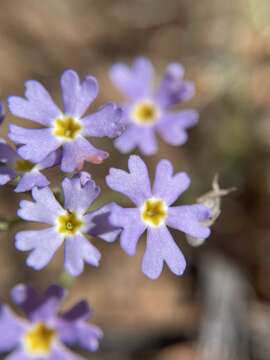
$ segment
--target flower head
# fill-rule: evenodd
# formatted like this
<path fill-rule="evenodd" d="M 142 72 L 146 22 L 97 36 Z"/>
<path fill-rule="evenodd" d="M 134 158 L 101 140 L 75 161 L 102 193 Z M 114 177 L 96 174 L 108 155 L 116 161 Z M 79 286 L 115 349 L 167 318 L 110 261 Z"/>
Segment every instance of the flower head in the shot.
<path fill-rule="evenodd" d="M 171 107 L 182 102 L 190 99 L 194 93 L 194 87 L 191 82 L 183 80 L 184 70 L 180 64 L 172 63 L 168 65 L 158 90 L 152 90 L 153 70 L 152 65 L 148 59 L 142 57 L 135 59 L 132 67 L 130 68 L 124 64 L 117 64 L 113 65 L 110 72 L 110 76 L 113 82 L 129 99 L 123 106 L 126 129 L 121 136 L 115 140 L 115 145 L 121 152 L 125 153 L 129 152 L 137 146 L 144 155 L 151 155 L 157 151 L 156 137 L 154 133 L 158 132 L 163 139 L 168 143 L 172 145 L 183 145 L 187 140 L 187 133 L 186 129 L 196 124 L 199 116 L 195 110 L 184 110 L 176 112 L 171 111 Z"/>
<path fill-rule="evenodd" d="M 93 246 L 86 237 L 88 233 L 93 236 L 98 236 L 108 242 L 114 241 L 120 230 L 108 225 L 108 217 L 113 203 L 93 212 L 88 212 L 88 209 L 99 195 L 100 191 L 88 173 L 82 172 L 75 175 L 71 178 L 65 178 L 62 183 L 64 199 L 64 207 L 56 199 L 50 188 L 46 187 L 41 189 L 35 188 L 31 191 L 34 202 L 23 200 L 20 204 L 20 208 L 17 213 L 22 219 L 46 224 L 50 227 L 41 230 L 23 231 L 16 234 L 16 249 L 24 251 L 32 251 L 27 260 L 27 264 L 36 269 L 40 269 L 46 266 L 60 246 L 64 243 L 65 251 L 65 259 L 64 263 L 66 271 L 75 276 L 79 275 L 83 270 L 85 262 L 98 267 L 101 255 L 97 248 Z M 102 224 L 99 223 L 102 217 Z"/>
<path fill-rule="evenodd" d="M 10 97 L 8 101 L 9 108 L 13 115 L 30 120 L 44 127 L 37 129 L 28 129 L 13 125 L 11 125 L 9 135 L 10 139 L 20 146 L 18 152 L 23 159 L 36 163 L 40 162 L 53 152 L 60 148 L 62 149 L 61 170 L 67 172 L 71 172 L 75 170 L 80 170 L 83 166 L 85 160 L 96 164 L 101 163 L 104 159 L 108 157 L 108 153 L 94 147 L 85 137 L 108 137 L 113 138 L 121 134 L 123 129 L 122 118 L 122 110 L 113 103 L 107 103 L 92 114 L 83 116 L 87 109 L 96 97 L 98 93 L 98 83 L 94 77 L 88 76 L 81 82 L 76 72 L 72 70 L 66 70 L 61 77 L 62 96 L 64 105 L 64 112 L 62 112 L 54 102 L 47 91 L 39 82 L 32 80 L 26 82 L 26 99 L 14 96 Z"/>
<path fill-rule="evenodd" d="M 142 271 L 149 277 L 153 279 L 158 278 L 162 271 L 164 260 L 174 274 L 181 275 L 185 269 L 186 263 L 183 255 L 174 240 L 167 227 L 167 226 L 194 237 L 205 238 L 209 236 L 210 230 L 203 222 L 207 220 L 210 216 L 209 209 L 205 206 L 201 204 L 178 206 L 171 206 L 184 191 L 186 191 L 190 184 L 190 180 L 187 174 L 183 172 L 173 175 L 173 168 L 171 163 L 167 160 L 161 160 L 157 165 L 154 183 L 152 189 L 151 187 L 147 167 L 140 157 L 133 155 L 128 159 L 129 173 L 119 169 L 111 168 L 110 173 L 106 178 L 108 186 L 114 190 L 124 194 L 137 206 L 134 208 L 123 208 L 119 206 L 114 206 L 110 219 L 113 225 L 122 228 L 120 236 L 120 242 L 123 249 L 128 255 L 134 255 L 136 251 L 137 242 L 146 229 L 147 233 L 147 240 L 146 249 L 142 263 Z"/>
<path fill-rule="evenodd" d="M 91 316 L 91 312 L 86 301 L 79 302 L 69 310 L 63 313 L 58 313 L 60 305 L 67 292 L 60 287 L 55 285 L 50 286 L 42 296 L 38 293 L 30 285 L 19 284 L 12 289 L 11 296 L 13 301 L 26 315 L 25 319 L 18 316 L 6 305 L 0 305 L 0 352 L 11 352 L 9 359 L 19 360 L 22 359 L 29 360 L 33 359 L 48 360 L 58 359 L 65 360 L 82 360 L 82 357 L 70 352 L 66 346 L 78 345 L 83 348 L 89 351 L 96 351 L 102 337 L 102 333 L 101 329 L 87 322 Z"/>
<path fill-rule="evenodd" d="M 48 155 L 44 160 L 37 164 L 21 158 L 15 150 L 9 145 L 2 141 L 0 144 L 0 185 L 4 185 L 18 177 L 18 183 L 15 189 L 15 192 L 23 192 L 31 190 L 34 187 L 44 187 L 49 185 L 49 180 L 40 172 L 43 170 L 54 166 L 59 163 L 59 152 L 54 152 Z"/>

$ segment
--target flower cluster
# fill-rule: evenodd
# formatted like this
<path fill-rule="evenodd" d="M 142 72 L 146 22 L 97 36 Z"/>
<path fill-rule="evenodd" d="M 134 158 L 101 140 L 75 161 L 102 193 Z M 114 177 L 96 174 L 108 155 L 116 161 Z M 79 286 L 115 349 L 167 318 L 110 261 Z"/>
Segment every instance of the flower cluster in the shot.
<path fill-rule="evenodd" d="M 13 115 L 35 123 L 35 127 L 27 128 L 13 124 L 9 126 L 9 139 L 13 144 L 0 139 L 0 185 L 11 184 L 15 192 L 31 191 L 32 199 L 21 200 L 17 214 L 20 219 L 40 224 L 41 228 L 33 230 L 25 229 L 15 234 L 15 246 L 17 250 L 30 252 L 25 263 L 36 270 L 46 267 L 58 249 L 64 245 L 64 271 L 75 278 L 83 272 L 85 263 L 98 267 L 102 253 L 90 242 L 93 237 L 111 243 L 119 238 L 122 249 L 130 256 L 135 255 L 138 241 L 146 231 L 146 247 L 142 262 L 142 272 L 151 279 L 156 279 L 162 274 L 164 262 L 175 275 L 182 275 L 186 266 L 185 258 L 168 228 L 181 231 L 190 239 L 206 239 L 210 234 L 213 215 L 211 208 L 203 203 L 177 206 L 173 204 L 190 185 L 190 177 L 184 172 L 174 173 L 172 163 L 168 160 L 160 160 L 157 164 L 153 186 L 150 181 L 147 166 L 139 156 L 131 155 L 128 161 L 128 172 L 112 167 L 106 178 L 108 187 L 127 196 L 134 203 L 133 207 L 125 208 L 113 202 L 91 210 L 101 191 L 89 173 L 84 170 L 84 163 L 100 164 L 108 157 L 108 153 L 95 147 L 90 143 L 91 138 L 115 138 L 114 146 L 122 152 L 128 152 L 138 146 L 143 154 L 150 155 L 157 151 L 155 132 L 159 133 L 166 142 L 173 145 L 183 145 L 187 139 L 187 129 L 198 121 L 198 113 L 193 110 L 172 111 L 172 107 L 191 98 L 194 93 L 193 83 L 183 80 L 184 70 L 180 64 L 169 64 L 157 90 L 152 90 L 153 67 L 146 58 L 137 58 L 130 70 L 125 64 L 115 64 L 110 71 L 111 79 L 130 100 L 121 106 L 110 101 L 91 114 L 87 114 L 87 110 L 98 94 L 98 82 L 93 76 L 87 76 L 82 82 L 74 70 L 65 70 L 60 79 L 63 107 L 63 111 L 58 107 L 42 84 L 33 80 L 26 82 L 25 98 L 14 96 L 8 97 L 8 108 Z M 19 318 L 5 305 L 0 305 L 0 351 L 12 353 L 6 358 L 10 360 L 29 359 L 53 360 L 81 359 L 64 346 L 78 345 L 91 351 L 96 350 L 102 335 L 101 329 L 87 323 L 90 313 L 86 302 L 82 301 L 63 314 L 56 314 L 66 291 L 54 284 L 41 297 L 31 286 L 17 285 L 12 291 L 12 300 L 26 314 L 27 320 Z M 64 174 L 60 188 L 54 193 L 44 170 L 57 166 Z M 3 106 L 0 102 L 0 124 L 4 118 Z"/>

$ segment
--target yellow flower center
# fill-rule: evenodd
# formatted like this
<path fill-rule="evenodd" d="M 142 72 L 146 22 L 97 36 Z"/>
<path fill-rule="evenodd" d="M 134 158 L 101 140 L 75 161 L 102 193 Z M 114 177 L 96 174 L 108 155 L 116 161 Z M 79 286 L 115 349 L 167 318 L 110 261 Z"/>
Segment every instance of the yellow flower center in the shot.
<path fill-rule="evenodd" d="M 80 122 L 74 118 L 70 116 L 64 116 L 66 117 L 54 119 L 54 122 L 53 135 L 59 138 L 66 140 L 74 140 L 78 135 L 82 129 L 82 126 Z"/>
<path fill-rule="evenodd" d="M 39 356 L 46 356 L 50 353 L 53 341 L 54 341 L 56 337 L 56 333 L 55 330 L 49 327 L 42 323 L 37 323 L 32 329 L 27 332 L 24 338 L 24 343 L 27 353 L 31 355 L 36 357 Z"/>
<path fill-rule="evenodd" d="M 75 213 L 70 212 L 66 212 L 66 213 L 59 216 L 58 217 L 56 222 L 57 224 L 57 231 L 61 234 L 66 236 L 70 236 L 76 234 L 83 225 L 83 223 L 78 217 Z"/>
<path fill-rule="evenodd" d="M 141 125 L 151 125 L 156 122 L 156 121 L 159 116 L 159 110 L 155 105 L 155 104 L 150 101 L 141 101 L 134 105 L 132 110 L 131 112 L 131 116 L 134 121 L 135 122 Z"/>
<path fill-rule="evenodd" d="M 27 160 L 19 159 L 18 159 L 15 164 L 15 170 L 19 172 L 28 172 L 32 170 L 32 169 L 37 165 Z"/>
<path fill-rule="evenodd" d="M 167 207 L 165 203 L 165 202 L 160 199 L 154 198 L 150 198 L 145 201 L 141 209 L 141 219 L 146 223 L 152 227 L 158 227 L 163 224 L 164 224 L 164 222 L 167 217 Z"/>

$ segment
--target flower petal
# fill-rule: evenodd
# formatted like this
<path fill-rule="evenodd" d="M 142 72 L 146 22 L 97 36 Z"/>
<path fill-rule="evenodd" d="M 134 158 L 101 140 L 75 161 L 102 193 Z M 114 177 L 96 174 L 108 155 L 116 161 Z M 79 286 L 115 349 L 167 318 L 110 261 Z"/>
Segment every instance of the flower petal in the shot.
<path fill-rule="evenodd" d="M 0 142 L 0 162 L 3 163 L 14 163 L 18 156 L 15 150 L 9 145 L 4 142 Z"/>
<path fill-rule="evenodd" d="M 63 156 L 61 166 L 61 170 L 65 172 L 72 172 L 76 170 L 79 171 L 81 170 L 83 166 L 85 161 L 87 161 L 95 164 L 99 164 L 103 162 L 109 155 L 105 152 L 96 148 L 92 145 L 84 138 L 80 136 L 75 141 L 71 142 L 66 142 L 63 146 Z"/>
<path fill-rule="evenodd" d="M 8 352 L 19 346 L 22 334 L 23 334 L 26 327 L 22 319 L 15 315 L 8 307 L 4 305 L 0 305 L 0 335 L 1 333 L 0 340 L 0 352 Z"/>
<path fill-rule="evenodd" d="M 47 321 L 51 318 L 55 317 L 61 305 L 61 303 L 66 295 L 66 290 L 61 287 L 57 285 L 52 285 L 47 288 L 47 289 L 44 294 L 41 298 L 39 303 L 36 309 L 31 314 L 31 318 L 36 321 L 42 321 L 40 320 L 46 321 L 47 319 Z"/>
<path fill-rule="evenodd" d="M 72 308 L 66 311 L 62 314 L 61 315 L 61 319 L 63 319 L 66 321 L 70 322 L 80 320 L 89 320 L 90 317 L 92 313 L 92 310 L 90 309 L 88 304 L 87 301 L 83 300 L 74 305 Z"/>
<path fill-rule="evenodd" d="M 181 231 L 191 236 L 203 239 L 207 238 L 210 234 L 210 229 L 202 223 L 207 220 L 208 220 L 210 216 L 210 212 L 208 208 L 203 205 L 197 204 L 193 205 L 190 205 L 174 207 L 169 208 L 169 213 L 166 222 L 168 226 Z"/>
<path fill-rule="evenodd" d="M 194 125 L 198 122 L 198 112 L 191 110 L 185 110 L 187 111 L 182 111 L 178 113 L 173 113 L 167 114 L 157 127 L 161 137 L 168 143 L 176 146 L 184 144 L 187 140 L 188 136 L 186 130 L 186 128 L 192 127 Z"/>
<path fill-rule="evenodd" d="M 130 125 L 124 132 L 121 136 L 116 139 L 114 143 L 117 149 L 123 153 L 129 152 L 136 147 L 138 147 L 142 154 L 147 155 L 152 155 L 157 152 L 157 144 L 155 134 L 155 129 L 152 127 Z"/>
<path fill-rule="evenodd" d="M 12 115 L 31 120 L 40 124 L 49 126 L 53 119 L 61 115 L 61 112 L 54 102 L 49 94 L 45 88 L 39 82 L 32 80 L 25 82 L 26 91 L 25 93 L 26 99 L 20 97 L 14 96 L 9 97 L 8 101 L 8 105 Z"/>
<path fill-rule="evenodd" d="M 12 180 L 16 177 L 16 172 L 12 169 L 6 166 L 0 166 L 0 185 L 4 185 L 11 181 Z"/>
<path fill-rule="evenodd" d="M 84 261 L 94 266 L 98 266 L 100 261 L 101 255 L 97 248 L 95 248 L 82 234 L 78 234 L 71 237 L 66 238 L 65 243 L 65 267 L 66 271 L 70 273 L 73 276 L 77 276 L 83 271 L 84 267 Z"/>
<path fill-rule="evenodd" d="M 0 125 L 3 123 L 5 116 L 4 106 L 2 101 L 0 101 Z"/>
<path fill-rule="evenodd" d="M 57 250 L 61 245 L 64 239 L 56 232 L 54 228 L 49 228 L 37 231 L 24 231 L 17 233 L 15 238 L 16 240 L 15 245 L 18 250 L 27 251 L 32 250 L 30 254 L 27 259 L 27 265 L 37 270 L 44 268 L 49 262 Z"/>
<path fill-rule="evenodd" d="M 137 208 L 133 209 L 129 208 L 123 208 L 119 206 L 115 206 L 112 211 L 110 219 L 113 225 L 124 228 L 120 234 L 120 243 L 123 250 L 130 256 L 135 255 L 137 243 L 140 237 L 146 229 L 146 225 L 141 221 L 140 216 L 139 210 Z"/>
<path fill-rule="evenodd" d="M 147 234 L 147 239 L 146 250 L 143 258 L 142 265 L 142 270 L 146 276 L 152 279 L 157 279 L 160 275 L 162 271 L 163 267 L 163 261 L 165 261 L 173 273 L 177 275 L 182 275 L 184 271 L 186 266 L 186 262 L 183 255 L 166 226 L 161 227 L 156 229 L 149 228 Z"/>
<path fill-rule="evenodd" d="M 66 294 L 66 291 L 58 285 L 51 285 L 45 292 L 43 296 L 40 296 L 31 286 L 23 284 L 19 284 L 13 288 L 11 293 L 12 297 L 14 303 L 20 307 L 32 321 L 47 321 L 54 317 L 59 309 L 61 303 Z"/>
<path fill-rule="evenodd" d="M 24 313 L 29 317 L 31 313 L 38 305 L 40 300 L 39 295 L 34 288 L 30 285 L 23 284 L 19 284 L 12 288 L 11 293 L 11 298 L 13 302 L 14 303 L 21 308 Z"/>
<path fill-rule="evenodd" d="M 131 150 L 135 149 L 137 145 L 138 140 L 138 130 L 139 130 L 137 126 L 129 125 L 124 131 L 114 142 L 114 146 L 121 152 L 125 154 L 131 152 Z"/>
<path fill-rule="evenodd" d="M 153 127 L 147 127 L 149 128 L 141 129 L 140 127 L 141 136 L 137 138 L 138 142 L 137 143 L 138 147 L 142 154 L 147 155 L 147 156 L 155 154 L 157 151 L 157 143 L 155 133 L 155 131 Z"/>
<path fill-rule="evenodd" d="M 75 345 L 79 346 L 90 351 L 95 351 L 99 348 L 99 343 L 103 336 L 101 329 L 95 325 L 89 324 L 83 321 L 67 321 L 63 318 L 60 318 L 57 324 L 57 328 L 62 342 L 70 346 Z"/>
<path fill-rule="evenodd" d="M 49 356 L 46 357 L 46 360 L 85 360 L 84 358 L 74 353 L 61 344 L 59 343 L 57 343 L 53 348 Z"/>
<path fill-rule="evenodd" d="M 120 169 L 111 168 L 109 174 L 106 178 L 107 185 L 114 190 L 123 194 L 129 197 L 135 204 L 140 206 L 145 199 L 151 197 L 151 193 L 150 182 L 147 168 L 145 164 L 139 156 L 133 155 L 130 156 L 128 161 L 129 173 Z"/>
<path fill-rule="evenodd" d="M 193 82 L 185 81 L 183 80 L 184 70 L 181 64 L 173 63 L 168 65 L 168 66 L 165 72 L 164 77 L 158 90 L 156 95 L 156 99 L 163 108 L 167 108 L 181 102 L 186 101 L 192 98 L 194 94 L 195 90 Z"/>
<path fill-rule="evenodd" d="M 90 174 L 83 172 L 73 176 L 72 178 L 65 178 L 62 183 L 62 187 L 64 195 L 65 203 L 65 209 L 72 211 L 77 211 L 83 213 L 88 209 L 98 196 L 100 192 L 100 188 L 96 184 L 91 178 Z"/>
<path fill-rule="evenodd" d="M 113 103 L 107 103 L 96 111 L 96 112 L 83 118 L 82 120 L 84 128 L 83 129 L 83 135 L 87 136 L 98 137 L 105 137 L 113 138 L 118 136 L 122 133 L 124 129 L 124 125 L 122 119 L 122 109 Z"/>
<path fill-rule="evenodd" d="M 100 328 L 91 324 L 89 324 L 82 322 L 78 322 L 77 326 L 76 327 L 76 336 L 75 338 L 78 345 L 83 348 L 93 352 L 97 350 L 99 346 L 99 343 L 103 336 L 103 334 Z"/>
<path fill-rule="evenodd" d="M 118 227 L 111 224 L 110 219 L 110 215 L 114 207 L 114 206 L 118 206 L 114 203 L 109 203 L 99 209 L 85 215 L 83 219 L 86 225 L 84 231 L 88 233 L 94 237 L 98 237 L 108 242 L 112 242 L 116 240 L 118 236 L 122 229 Z"/>
<path fill-rule="evenodd" d="M 9 138 L 17 144 L 23 145 L 18 148 L 18 154 L 24 159 L 31 161 L 35 163 L 38 163 L 45 159 L 49 154 L 59 148 L 61 144 L 51 133 L 51 129 L 46 128 L 42 129 L 28 129 L 13 125 L 10 126 Z"/>
<path fill-rule="evenodd" d="M 22 200 L 20 203 L 20 209 L 18 210 L 18 214 L 21 218 L 25 220 L 44 223 L 54 225 L 57 217 L 59 214 L 64 212 L 63 209 L 55 198 L 50 188 L 46 187 L 41 189 L 35 188 L 32 191 L 32 195 L 35 202 L 31 202 L 27 200 Z"/>
<path fill-rule="evenodd" d="M 46 177 L 39 171 L 37 170 L 33 170 L 22 175 L 14 191 L 17 192 L 25 192 L 31 190 L 35 187 L 40 187 L 40 188 L 48 186 L 50 183 Z"/>
<path fill-rule="evenodd" d="M 61 82 L 62 94 L 65 112 L 67 114 L 75 116 L 79 118 L 84 114 L 87 109 L 96 97 L 98 93 L 98 85 L 97 80 L 93 77 L 87 76 L 81 83 L 79 77 L 75 71 L 69 69 L 64 72 L 61 77 Z"/>
<path fill-rule="evenodd" d="M 134 62 L 131 68 L 124 64 L 120 63 L 113 65 L 110 71 L 110 76 L 113 83 L 126 95 L 134 99 L 148 95 L 150 91 L 151 87 L 151 83 L 153 75 L 153 68 L 151 62 L 147 59 L 142 57 L 138 57 Z"/>
<path fill-rule="evenodd" d="M 39 169 L 41 170 L 53 167 L 54 166 L 59 165 L 61 161 L 62 156 L 62 152 L 61 149 L 59 149 L 54 152 L 52 152 L 44 159 L 38 164 Z"/>
<path fill-rule="evenodd" d="M 5 358 L 5 360 L 31 360 L 31 356 L 30 358 L 23 349 L 19 349 L 14 351 Z"/>
<path fill-rule="evenodd" d="M 91 311 L 86 301 L 81 301 L 74 306 L 68 311 L 61 315 L 58 319 L 56 325 L 60 338 L 62 342 L 68 345 L 78 345 L 88 350 L 92 351 L 96 351 L 99 345 L 99 341 L 103 336 L 101 329 L 94 325 L 85 322 L 90 319 Z"/>
<path fill-rule="evenodd" d="M 175 202 L 182 193 L 187 190 L 190 184 L 190 180 L 188 176 L 185 172 L 178 173 L 175 175 L 173 175 L 173 167 L 170 161 L 166 160 L 161 160 L 158 164 L 156 168 L 156 172 L 153 187 L 153 196 L 160 198 L 165 201 L 168 206 Z"/>

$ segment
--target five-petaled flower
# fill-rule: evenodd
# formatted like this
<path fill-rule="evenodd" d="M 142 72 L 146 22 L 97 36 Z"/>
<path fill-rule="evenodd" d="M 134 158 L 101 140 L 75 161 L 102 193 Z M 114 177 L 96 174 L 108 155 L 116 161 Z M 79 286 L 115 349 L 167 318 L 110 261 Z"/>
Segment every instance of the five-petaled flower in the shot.
<path fill-rule="evenodd" d="M 96 351 L 103 335 L 100 328 L 87 322 L 92 314 L 86 301 L 81 301 L 64 313 L 58 313 L 60 305 L 63 300 L 67 292 L 60 287 L 55 285 L 50 286 L 42 296 L 38 293 L 29 285 L 19 284 L 12 289 L 11 296 L 13 301 L 26 314 L 26 319 L 18 316 L 6 305 L 0 305 L 0 352 L 12 352 L 6 359 L 13 360 L 29 360 L 34 359 L 45 360 L 84 360 L 81 356 L 77 355 L 69 350 L 66 346 L 72 346 L 77 345 L 89 351 Z"/>
<path fill-rule="evenodd" d="M 101 255 L 97 248 L 84 236 L 88 233 L 93 236 L 97 236 L 108 242 L 114 241 L 119 231 L 106 225 L 106 218 L 108 219 L 110 204 L 96 211 L 86 212 L 100 193 L 100 189 L 91 178 L 88 173 L 82 172 L 75 175 L 71 178 L 65 178 L 62 183 L 62 187 L 64 196 L 64 207 L 62 207 L 55 197 L 50 188 L 46 187 L 41 189 L 35 188 L 32 191 L 33 202 L 26 200 L 21 201 L 18 215 L 25 220 L 48 224 L 51 227 L 40 230 L 22 231 L 16 234 L 15 246 L 19 250 L 31 252 L 27 260 L 28 265 L 38 270 L 46 266 L 62 243 L 64 242 L 65 252 L 65 258 L 64 263 L 66 271 L 75 276 L 79 275 L 83 270 L 85 262 L 98 267 Z M 102 218 L 103 224 L 99 223 Z"/>
<path fill-rule="evenodd" d="M 152 91 L 153 67 L 149 60 L 145 58 L 137 58 L 131 68 L 124 64 L 117 64 L 113 65 L 110 71 L 110 76 L 113 82 L 129 99 L 123 106 L 126 129 L 121 136 L 114 141 L 115 145 L 122 153 L 128 153 L 137 146 L 144 155 L 151 155 L 157 151 L 156 134 L 156 130 L 166 142 L 172 145 L 183 145 L 187 140 L 187 133 L 186 129 L 196 124 L 198 120 L 198 113 L 193 110 L 184 110 L 176 112 L 171 111 L 171 107 L 191 98 L 194 93 L 194 87 L 191 82 L 183 80 L 184 70 L 180 64 L 172 63 L 168 65 L 163 78 L 159 87 L 156 91 Z"/>
<path fill-rule="evenodd" d="M 117 205 L 113 209 L 110 218 L 111 223 L 115 226 L 123 228 L 120 237 L 120 242 L 123 249 L 128 255 L 134 255 L 136 251 L 137 242 L 146 229 L 147 231 L 147 237 L 146 250 L 142 262 L 142 270 L 149 278 L 154 279 L 158 278 L 162 272 L 164 260 L 174 274 L 181 275 L 186 267 L 186 263 L 182 253 L 176 244 L 167 227 L 179 230 L 191 236 L 202 238 L 206 238 L 210 235 L 210 231 L 208 227 L 203 224 L 210 216 L 209 208 L 201 204 L 170 207 L 177 199 L 190 186 L 190 180 L 187 174 L 183 172 L 173 175 L 173 168 L 171 164 L 168 160 L 161 160 L 157 165 L 154 183 L 152 189 L 150 183 L 147 167 L 139 156 L 131 155 L 128 164 L 130 173 L 124 171 L 120 169 L 111 168 L 110 173 L 106 178 L 108 186 L 114 190 L 124 194 L 136 205 L 136 208 L 123 208 Z"/>
<path fill-rule="evenodd" d="M 39 82 L 32 80 L 26 82 L 26 99 L 14 96 L 8 98 L 8 105 L 10 110 L 13 115 L 30 120 L 45 127 L 37 129 L 28 129 L 14 125 L 10 125 L 9 138 L 19 146 L 18 153 L 23 159 L 38 163 L 45 159 L 48 155 L 60 148 L 62 149 L 61 169 L 65 172 L 71 172 L 75 170 L 80 170 L 83 166 L 85 160 L 94 163 L 101 163 L 104 159 L 108 157 L 108 153 L 94 147 L 85 137 L 108 137 L 113 138 L 119 136 L 123 130 L 122 115 L 122 110 L 113 103 L 107 103 L 92 114 L 83 116 L 89 106 L 96 97 L 98 93 L 98 85 L 97 81 L 94 77 L 88 76 L 81 82 L 76 72 L 72 70 L 66 70 L 61 77 L 62 96 L 64 105 L 64 112 L 62 112 L 54 102 L 47 91 Z"/>

